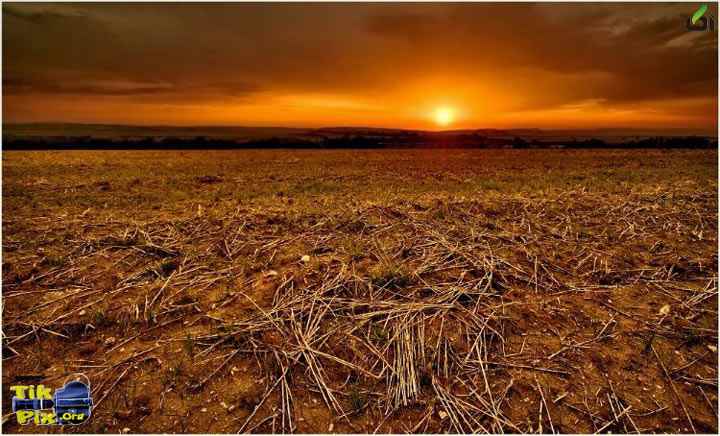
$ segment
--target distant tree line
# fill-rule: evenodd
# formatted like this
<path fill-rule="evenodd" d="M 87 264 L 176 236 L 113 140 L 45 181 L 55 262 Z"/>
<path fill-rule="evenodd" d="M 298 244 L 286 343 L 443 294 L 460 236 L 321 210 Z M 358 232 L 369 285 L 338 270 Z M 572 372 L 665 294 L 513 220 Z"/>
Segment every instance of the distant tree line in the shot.
<path fill-rule="evenodd" d="M 307 148 L 328 149 L 426 148 L 515 148 L 519 149 L 542 148 L 562 148 L 583 149 L 606 148 L 666 148 L 699 149 L 718 148 L 717 139 L 700 136 L 639 138 L 620 142 L 608 142 L 600 139 L 564 140 L 512 138 L 506 137 L 490 137 L 474 134 L 439 132 L 407 132 L 393 135 L 352 135 L 293 137 L 275 137 L 262 139 L 248 140 L 213 138 L 202 136 L 190 138 L 166 137 L 153 137 L 110 139 L 86 136 L 74 137 L 21 138 L 17 137 L 3 137 L 3 149 L 8 150 L 85 149 L 231 149 L 264 148 L 303 149 Z"/>

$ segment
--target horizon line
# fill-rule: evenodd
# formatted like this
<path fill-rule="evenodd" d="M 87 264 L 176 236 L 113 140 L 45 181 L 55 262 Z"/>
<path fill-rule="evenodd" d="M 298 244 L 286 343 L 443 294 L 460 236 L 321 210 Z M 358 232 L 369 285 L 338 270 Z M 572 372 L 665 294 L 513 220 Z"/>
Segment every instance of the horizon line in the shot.
<path fill-rule="evenodd" d="M 635 127 L 613 126 L 591 127 L 463 127 L 452 129 L 410 128 L 402 127 L 383 127 L 364 125 L 329 125 L 318 127 L 300 126 L 266 125 L 222 124 L 142 124 L 107 122 L 84 122 L 44 121 L 19 121 L 7 122 L 3 121 L 0 126 L 41 125 L 50 125 L 59 126 L 63 125 L 84 126 L 102 126 L 148 128 L 175 128 L 179 129 L 222 128 L 271 129 L 316 130 L 339 129 L 358 129 L 381 130 L 390 130 L 416 132 L 447 133 L 451 132 L 493 130 L 516 131 L 520 130 L 549 132 L 558 131 L 611 131 L 615 130 L 638 131 L 648 130 L 667 131 L 709 131 L 710 129 L 699 127 L 657 127 L 647 126 Z M 718 125 L 713 133 L 718 134 Z"/>

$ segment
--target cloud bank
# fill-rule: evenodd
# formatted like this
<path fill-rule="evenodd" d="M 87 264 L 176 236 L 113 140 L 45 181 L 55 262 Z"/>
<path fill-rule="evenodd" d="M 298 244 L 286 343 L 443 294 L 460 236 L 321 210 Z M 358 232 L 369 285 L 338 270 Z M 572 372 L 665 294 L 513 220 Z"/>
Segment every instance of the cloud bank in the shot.
<path fill-rule="evenodd" d="M 3 116 L 6 121 L 58 121 L 160 124 L 229 124 L 311 126 L 334 125 L 367 125 L 401 127 L 427 127 L 434 107 L 451 105 L 458 111 L 458 127 L 697 127 L 715 131 L 717 127 L 717 32 L 687 32 L 684 22 L 695 6 L 691 4 L 239 4 L 71 4 L 3 4 Z M 712 4 L 710 13 L 717 17 L 717 6 Z"/>

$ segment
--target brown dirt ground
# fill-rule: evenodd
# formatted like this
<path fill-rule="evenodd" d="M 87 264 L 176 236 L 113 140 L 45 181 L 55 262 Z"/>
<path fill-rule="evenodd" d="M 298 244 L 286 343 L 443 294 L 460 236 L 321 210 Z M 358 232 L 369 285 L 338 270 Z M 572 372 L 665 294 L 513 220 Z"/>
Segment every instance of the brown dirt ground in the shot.
<path fill-rule="evenodd" d="M 9 388 L 21 376 L 40 375 L 44 384 L 56 387 L 69 373 L 83 372 L 91 379 L 96 407 L 89 422 L 64 432 L 356 432 L 360 433 L 449 432 L 622 432 L 718 433 L 717 153 L 713 151 L 523 150 L 377 151 L 3 152 L 3 368 L 3 432 L 43 432 L 45 428 L 18 426 L 11 414 Z"/>

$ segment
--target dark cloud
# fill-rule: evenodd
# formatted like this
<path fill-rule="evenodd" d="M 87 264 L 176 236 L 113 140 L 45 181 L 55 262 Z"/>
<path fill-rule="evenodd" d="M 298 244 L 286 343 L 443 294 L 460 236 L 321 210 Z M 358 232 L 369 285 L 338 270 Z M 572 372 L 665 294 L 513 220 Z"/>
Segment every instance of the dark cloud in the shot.
<path fill-rule="evenodd" d="M 562 74 L 602 73 L 613 79 L 600 86 L 588 86 L 586 92 L 578 88 L 576 98 L 603 98 L 607 100 L 631 100 L 704 95 L 717 89 L 717 33 L 704 33 L 679 47 L 666 46 L 672 41 L 688 33 L 684 26 L 684 14 L 669 8 L 667 15 L 651 16 L 639 21 L 635 15 L 642 12 L 621 4 L 614 8 L 600 8 L 543 4 L 541 5 L 463 6 L 440 16 L 424 16 L 409 12 L 375 16 L 369 21 L 368 30 L 383 37 L 405 43 L 407 47 L 424 47 L 425 57 L 438 64 L 452 63 L 471 70 L 487 68 L 488 58 L 493 68 L 508 71 L 520 67 L 524 69 L 531 68 Z M 577 11 L 568 19 L 553 19 L 552 13 L 563 8 Z M 703 90 L 694 86 L 698 81 L 709 85 Z"/>
<path fill-rule="evenodd" d="M 132 96 L 143 97 L 150 96 L 171 97 L 176 94 L 181 95 L 187 94 L 191 97 L 203 97 L 208 98 L 221 96 L 226 97 L 241 98 L 260 91 L 260 88 L 256 85 L 245 83 L 209 83 L 200 85 L 153 82 L 142 83 L 117 80 L 103 80 L 85 79 L 63 80 L 59 81 L 47 78 L 14 77 L 3 77 L 3 93 L 7 95 L 56 95 L 117 96 Z"/>
<path fill-rule="evenodd" d="M 64 13 L 60 11 L 48 10 L 43 10 L 33 11 L 32 9 L 28 10 L 24 9 L 21 5 L 15 6 L 10 4 L 6 4 L 3 9 L 3 13 L 9 18 L 12 17 L 30 22 L 34 24 L 43 24 L 51 21 L 60 20 L 72 19 L 83 15 L 78 13 Z"/>
<path fill-rule="evenodd" d="M 22 78 L 3 78 L 3 89 L 6 94 L 67 94 L 119 96 L 137 95 L 158 94 L 171 92 L 175 92 L 175 87 L 171 85 L 134 83 L 112 82 L 84 83 L 86 84 L 62 83 L 52 82 L 48 79 L 38 80 L 30 80 Z"/>
<path fill-rule="evenodd" d="M 426 85 L 440 83 L 459 99 L 466 97 L 497 111 L 518 111 L 565 107 L 592 100 L 605 107 L 632 107 L 656 101 L 706 99 L 717 108 L 717 32 L 689 34 L 684 25 L 695 4 L 678 4 L 252 4 L 44 3 L 40 4 L 3 4 L 3 92 L 11 98 L 22 95 L 22 104 L 31 104 L 28 96 L 81 95 L 156 102 L 164 99 L 175 104 L 257 98 L 258 105 L 289 95 L 319 95 L 382 106 L 388 97 L 408 105 L 421 103 Z M 17 105 L 12 101 L 2 109 L 10 120 Z M 706 114 L 706 123 L 717 123 L 717 114 Z M 717 5 L 711 5 L 711 13 L 717 16 Z"/>

